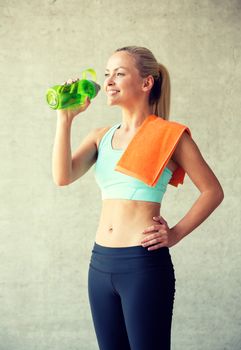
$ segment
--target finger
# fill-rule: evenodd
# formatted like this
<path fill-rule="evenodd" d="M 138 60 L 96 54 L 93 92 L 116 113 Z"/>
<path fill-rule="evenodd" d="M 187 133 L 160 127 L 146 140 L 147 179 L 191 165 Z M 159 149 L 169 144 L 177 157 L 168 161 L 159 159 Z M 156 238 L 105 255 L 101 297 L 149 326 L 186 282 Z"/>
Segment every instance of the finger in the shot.
<path fill-rule="evenodd" d="M 161 242 L 160 236 L 159 238 L 156 238 L 146 242 L 141 245 L 144 247 L 151 246 L 151 245 L 159 243 L 158 244 L 162 243 Z"/>
<path fill-rule="evenodd" d="M 157 236 L 156 237 L 149 240 L 147 240 L 141 244 L 143 245 L 141 246 L 147 246 L 152 245 L 158 243 L 167 243 L 167 237 L 165 236 L 159 236 L 161 235 Z"/>
<path fill-rule="evenodd" d="M 164 247 L 166 247 L 166 245 L 162 243 L 160 243 L 158 244 L 147 248 L 150 252 L 150 250 L 154 250 Z"/>
<path fill-rule="evenodd" d="M 160 216 L 157 216 L 153 217 L 153 219 L 158 221 L 163 224 L 167 224 L 167 222 L 163 217 L 159 215 Z"/>
<path fill-rule="evenodd" d="M 158 237 L 160 237 L 160 235 L 158 231 L 157 233 L 155 233 L 145 238 L 141 241 L 141 243 L 145 243 Z"/>
<path fill-rule="evenodd" d="M 165 222 L 167 222 L 164 218 L 163 216 L 159 215 L 157 216 L 153 217 L 157 219 L 161 222 L 167 223 Z"/>
<path fill-rule="evenodd" d="M 153 231 L 158 231 L 160 229 L 160 225 L 153 225 L 151 226 L 150 226 L 143 230 L 143 233 L 147 233 Z"/>

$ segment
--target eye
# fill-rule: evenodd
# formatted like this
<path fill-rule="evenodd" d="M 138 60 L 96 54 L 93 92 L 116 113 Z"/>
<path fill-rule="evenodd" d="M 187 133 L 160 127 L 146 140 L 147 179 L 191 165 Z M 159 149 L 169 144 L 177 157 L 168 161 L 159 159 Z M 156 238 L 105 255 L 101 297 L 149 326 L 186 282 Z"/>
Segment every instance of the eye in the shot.
<path fill-rule="evenodd" d="M 117 75 L 121 75 L 124 76 L 126 74 L 122 73 L 118 72 L 120 73 L 117 73 Z M 104 76 L 106 77 L 110 74 L 107 73 L 105 73 Z"/>

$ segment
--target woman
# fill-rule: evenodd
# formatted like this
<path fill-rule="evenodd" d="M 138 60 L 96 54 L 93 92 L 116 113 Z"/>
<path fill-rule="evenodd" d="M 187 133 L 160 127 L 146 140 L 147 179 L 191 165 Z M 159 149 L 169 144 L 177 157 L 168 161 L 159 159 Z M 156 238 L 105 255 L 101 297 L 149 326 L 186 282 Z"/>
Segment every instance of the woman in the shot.
<path fill-rule="evenodd" d="M 218 180 L 203 158 L 196 144 L 187 132 L 183 133 L 157 185 L 153 188 L 132 177 L 114 171 L 114 166 L 146 118 L 152 114 L 167 120 L 169 116 L 170 102 L 170 82 L 168 72 L 164 66 L 158 62 L 149 49 L 141 47 L 131 46 L 118 49 L 110 57 L 107 63 L 104 86 L 109 106 L 120 106 L 122 111 L 122 122 L 110 127 L 96 128 L 89 133 L 72 156 L 70 144 L 71 125 L 74 118 L 89 107 L 90 99 L 78 109 L 57 111 L 57 127 L 53 153 L 53 177 L 57 185 L 69 185 L 85 174 L 95 162 L 95 177 L 102 191 L 102 208 L 89 268 L 88 283 L 88 290 L 92 317 L 100 350 L 169 350 L 171 345 L 171 327 L 175 288 L 175 276 L 169 248 L 175 245 L 205 220 L 223 200 L 223 190 Z M 181 167 L 201 193 L 185 216 L 174 226 L 170 228 L 167 223 L 160 215 L 161 201 L 171 176 L 177 167 Z M 74 81 L 69 79 L 67 83 Z"/>

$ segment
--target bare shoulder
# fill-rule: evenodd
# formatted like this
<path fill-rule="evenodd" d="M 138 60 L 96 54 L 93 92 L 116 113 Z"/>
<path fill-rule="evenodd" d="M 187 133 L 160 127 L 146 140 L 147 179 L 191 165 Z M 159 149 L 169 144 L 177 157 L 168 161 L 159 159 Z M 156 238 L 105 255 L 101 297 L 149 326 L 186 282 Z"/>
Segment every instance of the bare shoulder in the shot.
<path fill-rule="evenodd" d="M 198 146 L 191 136 L 186 132 L 184 132 L 180 139 L 176 148 L 173 155 L 174 161 L 180 165 L 186 172 L 194 184 L 201 192 L 210 188 L 215 187 L 221 189 L 219 182 L 212 170 L 204 158 Z"/>
<path fill-rule="evenodd" d="M 112 126 L 108 126 L 104 127 L 99 127 L 94 129 L 94 134 L 96 146 L 98 148 L 99 143 L 104 135 L 111 127 Z"/>

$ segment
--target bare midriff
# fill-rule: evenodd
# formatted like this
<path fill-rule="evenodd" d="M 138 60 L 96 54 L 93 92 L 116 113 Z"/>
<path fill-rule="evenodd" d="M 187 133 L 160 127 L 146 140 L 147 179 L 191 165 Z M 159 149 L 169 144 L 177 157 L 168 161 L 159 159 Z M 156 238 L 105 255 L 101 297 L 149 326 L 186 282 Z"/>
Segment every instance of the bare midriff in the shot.
<path fill-rule="evenodd" d="M 99 224 L 98 226 L 95 240 L 97 244 L 110 247 L 124 247 L 140 245 L 143 238 L 147 236 L 142 231 L 153 224 L 157 224 L 157 221 L 153 220 L 153 216 L 157 216 L 160 215 L 160 203 L 136 200 L 116 199 L 106 199 L 102 201 L 102 207 Z"/>

